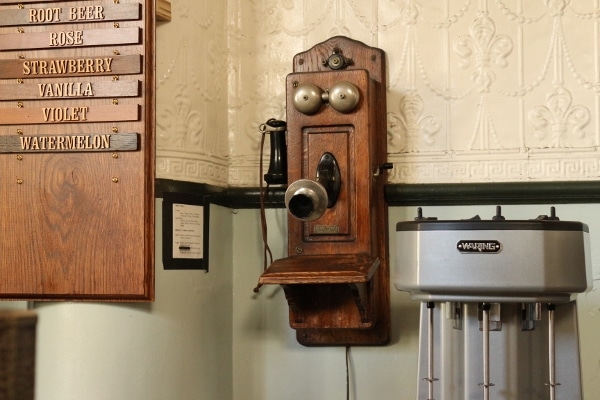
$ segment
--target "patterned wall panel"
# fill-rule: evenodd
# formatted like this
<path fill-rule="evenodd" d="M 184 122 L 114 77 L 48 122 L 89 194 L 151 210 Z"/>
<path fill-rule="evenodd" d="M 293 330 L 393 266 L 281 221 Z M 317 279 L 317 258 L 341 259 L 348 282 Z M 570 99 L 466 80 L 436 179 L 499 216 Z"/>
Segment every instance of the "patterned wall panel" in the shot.
<path fill-rule="evenodd" d="M 404 18 L 391 35 L 398 39 L 393 51 L 398 62 L 390 64 L 389 159 L 399 166 L 392 173 L 392 182 L 468 182 L 538 180 L 580 180 L 597 178 L 598 112 L 598 3 L 569 1 L 484 1 L 439 2 L 437 7 L 424 7 L 417 1 L 403 1 Z"/>
<path fill-rule="evenodd" d="M 168 54 L 159 67 L 159 154 L 158 176 L 171 176 L 173 163 L 162 160 L 163 154 L 201 163 L 214 161 L 219 167 L 217 177 L 191 176 L 188 180 L 242 186 L 258 186 L 261 136 L 257 127 L 270 118 L 285 119 L 284 77 L 292 71 L 291 57 L 334 35 L 344 35 L 385 50 L 388 58 L 388 159 L 395 164 L 389 180 L 394 183 L 441 183 L 564 180 L 590 180 L 599 178 L 597 150 L 600 140 L 600 1 L 572 0 L 367 0 L 232 0 L 225 2 L 182 0 L 173 4 L 174 16 L 170 28 L 181 34 L 164 36 L 171 39 L 159 49 Z M 182 37 L 173 43 L 172 37 Z"/>
<path fill-rule="evenodd" d="M 193 1 L 174 1 L 172 8 L 172 22 L 160 24 L 157 28 L 157 177 L 226 186 L 228 177 L 227 85 L 228 57 L 226 28 L 227 2 Z"/>

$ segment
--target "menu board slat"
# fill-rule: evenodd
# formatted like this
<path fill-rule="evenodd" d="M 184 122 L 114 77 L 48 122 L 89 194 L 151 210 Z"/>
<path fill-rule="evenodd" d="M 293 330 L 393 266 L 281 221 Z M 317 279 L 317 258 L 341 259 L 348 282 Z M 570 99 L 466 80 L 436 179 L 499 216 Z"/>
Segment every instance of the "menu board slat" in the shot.
<path fill-rule="evenodd" d="M 77 0 L 0 0 L 0 5 L 20 4 L 35 3 L 51 3 L 62 2 L 79 1 Z"/>
<path fill-rule="evenodd" d="M 46 100 L 71 99 L 98 98 L 105 98 L 134 97 L 139 96 L 140 90 L 140 82 L 136 80 L 125 80 L 123 81 L 101 81 L 95 82 L 83 81 L 53 82 L 29 84 L 24 84 L 6 85 L 0 86 L 0 101 L 8 101 L 42 99 Z"/>
<path fill-rule="evenodd" d="M 105 22 L 131 20 L 136 20 L 140 18 L 141 7 L 139 3 L 126 3 L 122 4 L 93 5 L 85 6 L 53 7 L 42 7 L 4 10 L 0 12 L 0 27 L 37 25 L 54 24 L 79 23 L 92 22 Z"/>
<path fill-rule="evenodd" d="M 64 152 L 88 152 L 111 151 L 133 151 L 138 150 L 138 133 L 123 133 L 121 134 L 103 134 L 59 135 L 42 135 L 30 136 L 20 135 L 0 136 L 0 153 L 41 153 Z"/>
<path fill-rule="evenodd" d="M 135 27 L 129 28 L 91 29 L 39 32 L 31 32 L 0 34 L 0 51 L 35 49 L 61 49 L 79 47 L 104 46 L 109 45 L 138 44 L 140 41 L 140 28 Z"/>
<path fill-rule="evenodd" d="M 59 77 L 69 77 L 99 75 L 113 75 L 136 74 L 141 73 L 142 59 L 140 55 L 134 54 L 135 55 L 84 57 L 58 58 L 23 59 L 13 60 L 0 60 L 0 79 L 22 78 Z"/>
<path fill-rule="evenodd" d="M 137 121 L 139 118 L 139 104 L 128 104 L 126 105 L 101 105 L 58 107 L 32 108 L 0 109 L 0 124 L 10 125 L 33 124 L 79 123 L 103 122 L 126 121 Z"/>

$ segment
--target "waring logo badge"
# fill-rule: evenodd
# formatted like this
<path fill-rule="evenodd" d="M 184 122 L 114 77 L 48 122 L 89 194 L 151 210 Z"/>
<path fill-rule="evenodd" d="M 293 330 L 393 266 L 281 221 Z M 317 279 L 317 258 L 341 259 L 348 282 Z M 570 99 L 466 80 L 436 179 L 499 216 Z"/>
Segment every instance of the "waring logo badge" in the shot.
<path fill-rule="evenodd" d="M 500 242 L 496 240 L 462 240 L 457 243 L 457 248 L 460 252 L 471 253 L 497 253 L 503 248 Z"/>

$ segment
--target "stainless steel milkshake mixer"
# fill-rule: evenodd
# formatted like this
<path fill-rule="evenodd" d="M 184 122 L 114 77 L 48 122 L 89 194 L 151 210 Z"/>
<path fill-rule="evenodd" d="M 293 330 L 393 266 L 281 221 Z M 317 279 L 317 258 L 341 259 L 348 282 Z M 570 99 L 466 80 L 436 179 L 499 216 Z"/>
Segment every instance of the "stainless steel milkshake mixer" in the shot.
<path fill-rule="evenodd" d="M 399 222 L 396 227 L 396 251 L 394 285 L 398 290 L 410 292 L 411 298 L 421 302 L 418 400 L 530 400 L 582 400 L 577 314 L 575 296 L 591 288 L 591 266 L 588 226 L 580 222 L 560 221 L 552 207 L 551 214 L 528 220 L 507 220 L 501 214 L 501 208 L 497 207 L 495 215 L 486 221 L 477 216 L 464 220 L 441 220 L 423 216 L 420 209 L 414 221 Z"/>

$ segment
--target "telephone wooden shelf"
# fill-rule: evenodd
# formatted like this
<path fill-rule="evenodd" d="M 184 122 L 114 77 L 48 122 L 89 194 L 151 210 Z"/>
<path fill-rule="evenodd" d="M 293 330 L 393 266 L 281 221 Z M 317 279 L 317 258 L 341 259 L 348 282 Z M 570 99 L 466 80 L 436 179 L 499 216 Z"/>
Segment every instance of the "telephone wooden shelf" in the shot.
<path fill-rule="evenodd" d="M 364 283 L 370 281 L 380 264 L 379 258 L 366 254 L 351 254 L 337 255 L 316 255 L 294 256 L 274 261 L 260 278 L 258 283 L 265 284 L 279 284 L 283 285 L 298 284 L 329 284 L 352 283 Z"/>

